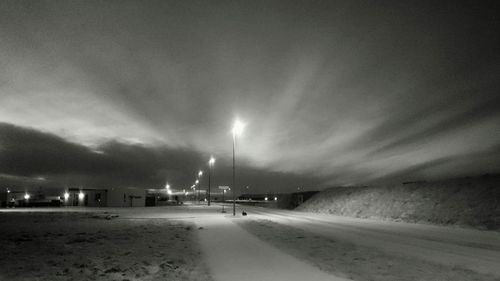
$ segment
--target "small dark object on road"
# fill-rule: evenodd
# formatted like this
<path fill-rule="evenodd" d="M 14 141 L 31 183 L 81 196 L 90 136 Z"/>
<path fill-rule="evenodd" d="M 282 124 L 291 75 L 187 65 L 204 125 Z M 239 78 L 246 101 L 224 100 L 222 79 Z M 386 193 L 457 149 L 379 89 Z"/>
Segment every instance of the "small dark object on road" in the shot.
<path fill-rule="evenodd" d="M 242 213 L 243 216 L 247 216 L 247 214 L 244 210 Z"/>

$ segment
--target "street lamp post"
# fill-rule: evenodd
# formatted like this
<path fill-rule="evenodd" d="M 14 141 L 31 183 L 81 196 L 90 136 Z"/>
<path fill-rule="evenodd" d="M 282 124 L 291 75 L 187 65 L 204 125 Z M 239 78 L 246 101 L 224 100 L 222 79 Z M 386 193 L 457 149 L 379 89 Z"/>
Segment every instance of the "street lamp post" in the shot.
<path fill-rule="evenodd" d="M 200 201 L 200 197 L 201 181 L 201 177 L 203 174 L 204 173 L 200 170 L 198 173 L 198 181 L 197 179 L 198 187 L 198 205 Z"/>
<path fill-rule="evenodd" d="M 236 179 L 235 175 L 236 167 L 235 152 L 236 140 L 236 136 L 242 135 L 241 134 L 243 130 L 244 126 L 244 125 L 241 121 L 237 120 L 236 120 L 234 124 L 232 129 L 233 141 L 233 178 L 232 182 L 233 186 L 233 215 L 234 217 L 236 213 L 235 210 L 235 203 L 236 183 Z"/>
<path fill-rule="evenodd" d="M 210 206 L 211 200 L 211 171 L 213 166 L 215 162 L 215 158 L 212 156 L 209 161 L 209 175 L 208 180 L 209 178 L 208 187 L 208 206 Z"/>
<path fill-rule="evenodd" d="M 198 178 L 195 182 L 195 185 L 193 189 L 193 194 L 195 198 L 195 200 L 199 201 L 199 192 L 196 192 L 197 186 L 199 186 L 199 180 Z M 198 201 L 197 203 L 199 203 Z"/>
<path fill-rule="evenodd" d="M 225 200 L 224 202 L 224 197 L 226 190 L 225 189 L 221 190 L 223 191 L 222 198 L 222 213 L 223 213 L 227 212 L 224 210 L 224 206 Z"/>

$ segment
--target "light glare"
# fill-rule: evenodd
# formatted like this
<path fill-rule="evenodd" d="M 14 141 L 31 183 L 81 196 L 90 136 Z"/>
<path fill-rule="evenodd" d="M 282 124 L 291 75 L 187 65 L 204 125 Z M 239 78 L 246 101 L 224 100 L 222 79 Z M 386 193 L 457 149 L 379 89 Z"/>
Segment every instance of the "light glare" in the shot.
<path fill-rule="evenodd" d="M 232 130 L 233 136 L 240 136 L 243 132 L 245 125 L 245 124 L 240 121 L 241 120 L 237 120 L 239 119 L 235 120 Z"/>

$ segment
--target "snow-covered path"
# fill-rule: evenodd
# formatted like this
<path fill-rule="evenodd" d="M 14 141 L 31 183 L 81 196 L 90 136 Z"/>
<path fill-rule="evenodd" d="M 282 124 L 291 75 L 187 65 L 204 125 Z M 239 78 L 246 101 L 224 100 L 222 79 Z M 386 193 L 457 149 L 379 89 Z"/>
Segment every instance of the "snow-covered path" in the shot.
<path fill-rule="evenodd" d="M 243 281 L 255 280 L 262 281 L 270 280 L 275 281 L 290 281 L 297 280 L 334 281 L 349 280 L 342 278 L 330 275 L 314 267 L 286 254 L 256 238 L 236 225 L 233 221 L 241 218 L 229 216 L 215 216 L 199 219 L 195 219 L 196 224 L 203 228 L 199 230 L 199 236 L 201 243 L 203 252 L 205 256 L 213 278 L 217 281 L 232 281 L 236 280 Z"/>

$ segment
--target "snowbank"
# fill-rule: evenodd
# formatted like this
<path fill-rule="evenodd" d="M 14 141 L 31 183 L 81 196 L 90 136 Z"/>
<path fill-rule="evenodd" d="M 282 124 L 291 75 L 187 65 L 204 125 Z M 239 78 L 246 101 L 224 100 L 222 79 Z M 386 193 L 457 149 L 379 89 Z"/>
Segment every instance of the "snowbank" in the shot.
<path fill-rule="evenodd" d="M 443 225 L 454 225 L 467 226 L 481 229 L 500 230 L 500 175 L 466 178 L 428 182 L 409 182 L 396 185 L 386 185 L 355 187 L 336 187 L 327 189 L 317 194 L 300 206 L 296 210 L 331 214 L 362 218 L 392 220 L 409 222 L 428 223 Z"/>

